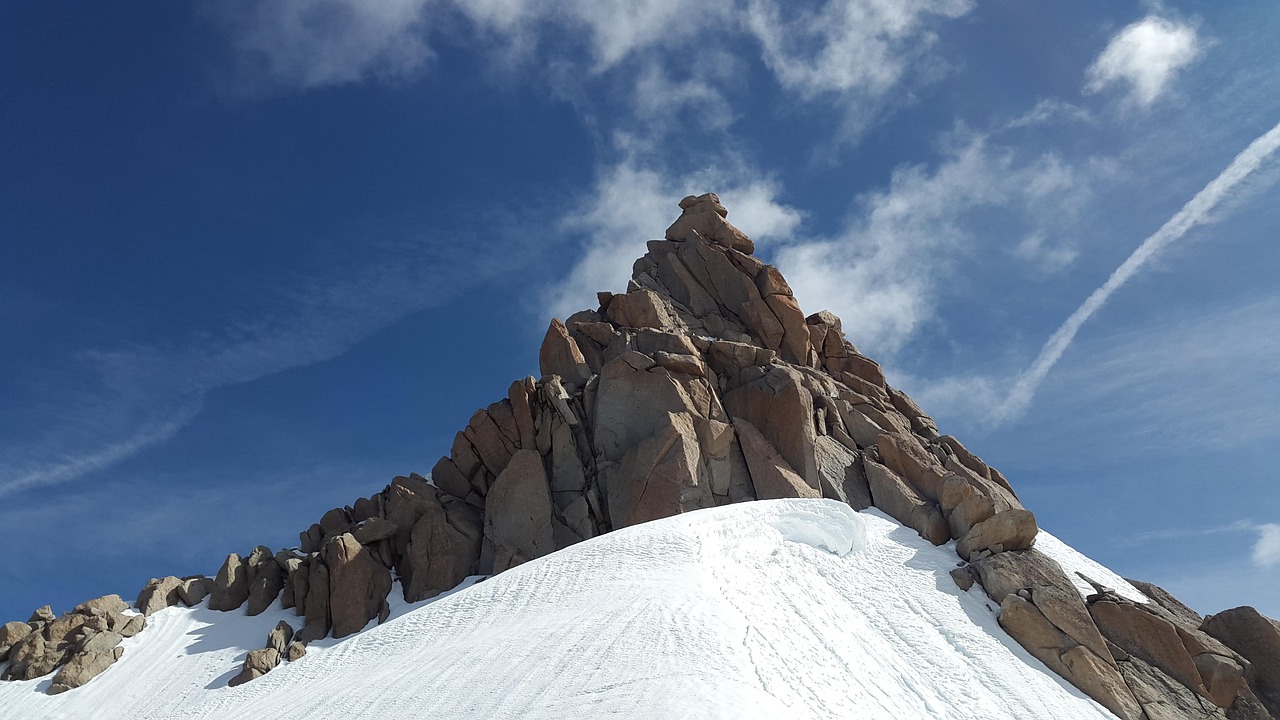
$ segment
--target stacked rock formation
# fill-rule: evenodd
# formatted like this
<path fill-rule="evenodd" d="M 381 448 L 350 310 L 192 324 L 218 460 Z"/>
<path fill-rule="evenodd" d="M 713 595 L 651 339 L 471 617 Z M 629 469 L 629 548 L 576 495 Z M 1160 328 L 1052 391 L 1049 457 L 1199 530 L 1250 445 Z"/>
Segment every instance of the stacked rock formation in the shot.
<path fill-rule="evenodd" d="M 148 612 L 210 592 L 210 608 L 260 613 L 277 599 L 304 619 L 300 630 L 279 626 L 263 649 L 250 654 L 236 683 L 252 680 L 322 636 L 346 636 L 388 616 L 387 596 L 397 579 L 406 601 L 424 600 L 456 586 L 469 576 L 494 574 L 611 530 L 688 511 L 754 499 L 826 497 L 861 509 L 874 505 L 937 545 L 953 541 L 961 562 L 952 577 L 965 588 L 977 581 L 1000 607 L 1000 625 L 1045 665 L 1125 720 L 1280 717 L 1280 628 L 1247 607 L 1201 619 L 1156 586 L 1141 586 L 1154 603 L 1136 604 L 1104 588 L 1083 599 L 1058 564 L 1033 548 L 1038 526 L 1004 476 L 939 428 L 908 396 L 887 384 L 881 368 L 846 339 L 839 319 L 827 311 L 805 316 L 779 270 L 756 259 L 752 241 L 726 220 L 728 214 L 714 193 L 682 199 L 680 217 L 635 265 L 625 294 L 600 293 L 598 308 L 551 321 L 539 355 L 541 377 L 515 381 L 504 398 L 476 412 L 429 474 L 398 477 L 380 492 L 329 512 L 302 534 L 298 549 L 231 554 L 213 580 L 166 578 L 151 581 L 137 603 Z"/>

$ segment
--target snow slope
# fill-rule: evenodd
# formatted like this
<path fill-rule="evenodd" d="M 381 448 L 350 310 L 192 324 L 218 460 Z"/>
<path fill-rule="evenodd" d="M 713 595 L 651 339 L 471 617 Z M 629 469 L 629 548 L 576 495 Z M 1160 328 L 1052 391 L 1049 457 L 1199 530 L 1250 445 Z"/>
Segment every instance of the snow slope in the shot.
<path fill-rule="evenodd" d="M 958 561 L 951 547 L 936 548 L 886 516 L 823 500 L 783 500 L 746 503 L 683 515 L 613 532 L 426 603 L 395 606 L 392 619 L 353 637 L 314 643 L 306 656 L 238 689 L 225 687 L 249 649 L 261 647 L 277 619 L 299 620 L 276 606 L 259 617 L 175 607 L 155 614 L 147 631 L 125 641 L 126 653 L 116 665 L 86 686 L 51 698 L 42 693 L 50 680 L 0 683 L 0 717 L 10 720 L 57 718 L 557 718 L 1055 718 L 1082 720 L 1113 717 L 1042 666 L 1001 631 L 989 601 L 978 587 L 961 593 L 947 573 Z"/>

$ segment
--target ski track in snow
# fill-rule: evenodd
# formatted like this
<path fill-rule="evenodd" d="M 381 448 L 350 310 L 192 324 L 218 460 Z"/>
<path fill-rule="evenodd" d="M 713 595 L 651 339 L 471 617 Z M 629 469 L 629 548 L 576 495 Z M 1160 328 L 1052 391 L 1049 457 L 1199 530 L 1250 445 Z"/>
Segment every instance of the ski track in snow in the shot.
<path fill-rule="evenodd" d="M 691 513 L 607 534 L 425 603 L 407 604 L 392 590 L 392 618 L 355 636 L 312 643 L 306 656 L 236 689 L 227 687 L 248 650 L 260 647 L 278 619 L 300 627 L 300 618 L 276 605 L 258 617 L 174 607 L 154 614 L 146 631 L 124 642 L 125 654 L 116 665 L 82 688 L 50 698 L 42 694 L 51 680 L 0 683 L 0 717 L 9 720 L 108 718 L 478 718 L 763 718 L 968 719 L 1021 718 L 1076 720 L 1114 717 L 1032 658 L 999 628 L 993 605 L 978 587 L 962 593 L 947 574 L 958 563 L 951 546 L 934 547 L 877 510 L 859 512 L 823 499 L 752 502 Z M 1138 591 L 1055 539 L 1042 543 L 1054 558 L 1128 594 Z"/>

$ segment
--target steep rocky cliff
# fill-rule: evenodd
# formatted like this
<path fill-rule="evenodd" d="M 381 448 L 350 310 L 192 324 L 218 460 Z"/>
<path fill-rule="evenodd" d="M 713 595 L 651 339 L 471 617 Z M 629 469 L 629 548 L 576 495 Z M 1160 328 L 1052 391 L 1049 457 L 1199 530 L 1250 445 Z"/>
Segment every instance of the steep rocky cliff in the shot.
<path fill-rule="evenodd" d="M 382 491 L 330 511 L 300 535 L 299 548 L 229 555 L 216 577 L 158 578 L 145 586 L 135 605 L 144 616 L 169 605 L 208 601 L 211 609 L 259 614 L 278 599 L 304 619 L 298 632 L 282 623 L 263 649 L 250 654 L 236 685 L 304 654 L 308 641 L 357 633 L 372 620 L 385 620 L 395 579 L 408 602 L 433 597 L 475 574 L 490 575 L 614 529 L 688 511 L 755 499 L 826 497 L 860 509 L 874 505 L 937 546 L 954 540 L 959 564 L 951 576 L 965 588 L 977 581 L 1000 609 L 1000 623 L 1031 655 L 1123 719 L 1280 717 L 1280 626 L 1245 607 L 1202 619 L 1160 588 L 1139 584 L 1151 603 L 1135 603 L 1100 585 L 1084 599 L 1056 562 L 1034 549 L 1038 525 L 1004 476 L 939 428 L 909 397 L 888 384 L 880 367 L 845 338 L 839 318 L 826 311 L 805 316 L 781 273 L 753 256 L 753 242 L 732 225 L 714 193 L 682 199 L 680 217 L 635 265 L 625 294 L 600 293 L 599 306 L 550 323 L 539 356 L 541 376 L 512 382 L 504 398 L 475 413 L 428 476 L 397 477 Z M 57 671 L 51 693 L 85 683 L 119 657 L 118 640 L 145 624 L 112 595 L 57 618 L 47 611 L 0 629 L 0 660 L 9 659 L 4 677 L 26 679 Z"/>

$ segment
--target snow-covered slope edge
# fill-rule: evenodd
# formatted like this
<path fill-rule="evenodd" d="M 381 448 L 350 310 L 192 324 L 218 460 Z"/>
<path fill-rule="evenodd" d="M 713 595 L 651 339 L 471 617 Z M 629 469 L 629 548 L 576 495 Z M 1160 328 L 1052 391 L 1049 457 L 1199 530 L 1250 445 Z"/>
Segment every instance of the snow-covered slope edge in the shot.
<path fill-rule="evenodd" d="M 1106 718 L 1112 715 L 1042 666 L 1003 632 L 983 591 L 961 592 L 947 573 L 957 564 L 953 549 L 934 546 L 876 510 L 856 513 L 847 506 L 826 500 L 782 500 L 735 504 L 634 526 L 570 547 L 429 603 L 397 607 L 391 620 L 348 639 L 314 642 L 306 656 L 242 687 L 225 687 L 247 650 L 260 646 L 278 619 L 298 620 L 277 606 L 258 617 L 173 607 L 155 614 L 150 628 L 127 641 L 121 662 L 78 691 L 50 697 L 42 694 L 42 680 L 0 684 L 0 714 L 7 718 L 239 718 L 280 716 L 318 718 L 687 718 Z"/>

